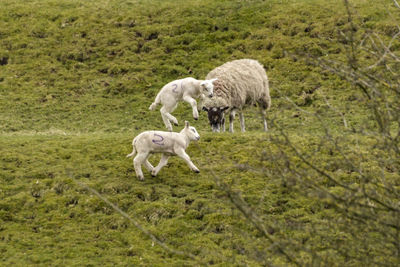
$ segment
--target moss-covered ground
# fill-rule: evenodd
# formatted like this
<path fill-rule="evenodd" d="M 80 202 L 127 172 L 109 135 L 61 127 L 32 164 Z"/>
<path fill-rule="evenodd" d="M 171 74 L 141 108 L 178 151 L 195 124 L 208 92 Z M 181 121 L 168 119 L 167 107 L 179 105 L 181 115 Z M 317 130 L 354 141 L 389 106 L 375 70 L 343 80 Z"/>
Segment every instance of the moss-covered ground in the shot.
<path fill-rule="evenodd" d="M 306 52 L 313 55 L 346 60 L 345 41 L 340 31 L 347 32 L 349 27 L 342 1 L 315 0 L 227 1 L 95 0 L 1 0 L 0 8 L 0 265 L 23 265 L 94 266 L 102 265 L 155 266 L 188 266 L 206 264 L 224 266 L 256 266 L 268 263 L 286 265 L 285 257 L 275 251 L 270 242 L 257 231 L 232 204 L 226 194 L 217 186 L 216 178 L 228 184 L 261 214 L 271 236 L 283 242 L 289 240 L 321 253 L 326 262 L 357 266 L 357 261 L 347 257 L 361 253 L 371 253 L 377 262 L 385 257 L 375 251 L 372 243 L 362 246 L 329 222 L 337 215 L 331 206 L 320 202 L 316 196 L 292 190 L 281 178 L 278 169 L 281 152 L 274 140 L 279 140 L 283 128 L 298 147 L 320 153 L 319 166 L 347 182 L 354 178 L 335 164 L 335 156 L 328 147 L 322 148 L 315 138 L 325 134 L 324 126 L 329 127 L 331 135 L 355 141 L 345 146 L 348 154 L 372 168 L 374 163 L 368 163 L 369 139 L 353 130 L 373 123 L 360 92 L 337 77 L 290 55 Z M 179 131 L 185 119 L 198 129 L 202 139 L 196 144 L 191 144 L 187 151 L 200 170 L 199 174 L 192 173 L 180 158 L 172 158 L 156 179 L 144 170 L 145 181 L 136 179 L 131 160 L 124 157 L 131 152 L 131 139 L 143 130 L 164 129 L 159 112 L 149 111 L 148 107 L 161 87 L 171 80 L 189 76 L 201 79 L 213 68 L 227 61 L 241 58 L 255 58 L 264 65 L 270 80 L 272 107 L 268 116 L 270 131 L 263 134 L 260 116 L 256 108 L 249 108 L 245 114 L 247 133 L 239 133 L 239 122 L 235 123 L 236 133 L 211 134 L 205 113 L 201 111 L 199 121 L 194 121 L 188 103 L 181 103 L 174 113 L 180 122 Z M 371 1 L 356 0 L 350 2 L 357 20 L 364 28 L 377 31 L 389 39 L 397 30 L 395 13 L 391 1 Z M 78 183 L 90 186 L 119 207 L 168 246 L 196 257 L 195 259 L 167 252 L 103 201 Z M 311 264 L 309 256 L 300 252 L 295 257 Z M 149 160 L 155 163 L 160 157 L 156 155 Z M 393 173 L 388 176 L 398 180 L 398 174 Z M 347 250 L 346 254 L 341 253 L 341 246 Z M 400 45 L 396 40 L 393 49 Z"/>

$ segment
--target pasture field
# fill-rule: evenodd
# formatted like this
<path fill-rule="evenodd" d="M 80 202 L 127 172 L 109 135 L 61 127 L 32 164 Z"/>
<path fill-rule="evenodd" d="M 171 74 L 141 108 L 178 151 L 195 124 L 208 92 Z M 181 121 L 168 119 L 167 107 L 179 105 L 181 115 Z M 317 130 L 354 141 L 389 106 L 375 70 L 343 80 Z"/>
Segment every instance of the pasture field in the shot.
<path fill-rule="evenodd" d="M 356 29 L 349 23 L 348 11 L 341 1 L 315 0 L 220 0 L 188 1 L 156 0 L 1 0 L 0 8 L 0 265 L 65 266 L 192 266 L 207 265 L 226 266 L 305 265 L 352 266 L 385 264 L 393 267 L 400 263 L 400 242 L 387 237 L 400 234 L 398 216 L 387 233 L 370 231 L 376 222 L 362 228 L 343 213 L 343 207 L 313 189 L 324 186 L 326 195 L 342 193 L 344 183 L 353 189 L 362 183 L 359 169 L 371 176 L 383 175 L 394 196 L 385 202 L 398 206 L 399 170 L 399 155 L 380 146 L 381 136 L 370 134 L 379 126 L 362 91 L 329 71 L 308 62 L 310 58 L 318 57 L 347 62 L 349 55 L 349 31 L 359 40 L 370 31 L 377 32 L 397 52 L 400 44 L 393 36 L 398 32 L 399 11 L 390 0 L 369 1 L 361 0 L 350 1 L 350 9 Z M 140 132 L 151 129 L 164 130 L 160 112 L 147 110 L 160 88 L 171 80 L 191 76 L 202 80 L 211 69 L 227 61 L 240 58 L 254 58 L 264 65 L 270 80 L 272 107 L 268 114 L 269 131 L 264 134 L 258 108 L 250 107 L 245 113 L 247 132 L 241 134 L 238 119 L 235 123 L 235 133 L 212 133 L 205 113 L 201 111 L 199 121 L 193 120 L 190 105 L 182 102 L 173 113 L 181 123 L 173 129 L 179 132 L 187 119 L 200 132 L 201 140 L 190 145 L 187 151 L 200 173 L 192 173 L 181 158 L 173 157 L 155 179 L 143 168 L 145 181 L 136 179 L 131 159 L 124 157 L 132 150 L 131 141 Z M 94 189 L 133 219 L 127 219 L 88 188 Z M 360 64 L 373 64 L 375 60 L 362 51 L 357 54 Z M 147 231 L 172 250 L 166 250 L 140 229 Z M 398 210 L 394 209 L 382 217 L 391 219 Z M 160 157 L 155 154 L 149 161 L 156 163 Z M 398 126 L 392 125 L 388 132 L 399 131 Z"/>

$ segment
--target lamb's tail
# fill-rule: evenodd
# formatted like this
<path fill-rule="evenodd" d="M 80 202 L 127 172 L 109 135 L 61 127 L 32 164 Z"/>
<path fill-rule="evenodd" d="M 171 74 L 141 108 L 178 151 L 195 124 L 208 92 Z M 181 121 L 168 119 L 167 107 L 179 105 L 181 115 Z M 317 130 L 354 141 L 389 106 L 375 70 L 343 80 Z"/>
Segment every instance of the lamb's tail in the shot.
<path fill-rule="evenodd" d="M 125 157 L 132 157 L 136 154 L 136 150 L 135 146 L 136 138 L 135 138 L 132 143 L 133 149 L 133 151 L 129 154 Z"/>
<path fill-rule="evenodd" d="M 149 110 L 155 110 L 155 109 L 158 103 L 159 105 L 160 101 L 160 95 L 159 93 L 156 97 L 155 101 L 150 105 Z"/>

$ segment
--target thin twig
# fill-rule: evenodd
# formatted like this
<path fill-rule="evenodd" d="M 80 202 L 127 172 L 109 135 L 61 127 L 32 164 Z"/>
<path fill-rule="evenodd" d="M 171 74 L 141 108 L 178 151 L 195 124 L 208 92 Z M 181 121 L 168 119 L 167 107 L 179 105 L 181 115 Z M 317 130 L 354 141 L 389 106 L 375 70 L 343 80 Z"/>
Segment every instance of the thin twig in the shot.
<path fill-rule="evenodd" d="M 94 194 L 95 195 L 116 211 L 122 216 L 129 221 L 138 229 L 148 237 L 155 243 L 157 244 L 169 253 L 189 258 L 203 265 L 206 265 L 202 261 L 195 256 L 193 254 L 174 249 L 169 246 L 163 242 L 158 238 L 146 229 L 140 224 L 129 216 L 128 214 L 123 211 L 116 205 L 100 194 L 99 192 L 85 184 L 80 182 L 76 180 L 74 180 L 78 185 Z"/>
<path fill-rule="evenodd" d="M 396 7 L 400 9 L 400 6 L 398 2 L 396 1 L 398 0 L 393 0 Z"/>
<path fill-rule="evenodd" d="M 275 245 L 280 253 L 285 256 L 288 261 L 298 266 L 302 266 L 295 258 L 295 257 L 289 254 L 284 247 L 279 244 L 272 235 L 269 234 L 263 222 L 247 204 L 243 199 L 238 193 L 233 191 L 228 184 L 224 183 L 214 171 L 214 170 L 210 169 L 210 172 L 213 177 L 218 187 L 226 193 L 230 200 L 240 212 L 242 212 L 245 218 L 252 223 L 255 228 L 268 240 L 274 245 Z M 198 148 L 205 157 L 206 154 L 200 147 L 196 142 L 197 149 Z"/>

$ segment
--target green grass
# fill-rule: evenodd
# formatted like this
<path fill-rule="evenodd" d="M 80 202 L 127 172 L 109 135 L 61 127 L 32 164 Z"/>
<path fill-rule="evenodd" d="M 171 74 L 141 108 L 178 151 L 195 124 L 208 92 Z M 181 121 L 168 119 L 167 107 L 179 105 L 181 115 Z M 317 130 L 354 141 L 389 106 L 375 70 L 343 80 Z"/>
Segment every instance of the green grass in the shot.
<path fill-rule="evenodd" d="M 335 137 L 353 141 L 344 149 L 368 169 L 380 171 L 368 155 L 373 141 L 351 129 L 374 126 L 363 96 L 347 83 L 321 69 L 292 58 L 290 54 L 307 52 L 313 55 L 340 60 L 346 60 L 345 42 L 338 31 L 349 31 L 345 9 L 340 2 L 322 0 L 284 1 L 161 1 L 153 0 L 131 1 L 2 0 L 0 4 L 0 252 L 0 265 L 30 265 L 95 266 L 99 265 L 190 266 L 200 264 L 188 258 L 169 253 L 153 242 L 131 223 L 86 189 L 80 186 L 77 181 L 94 188 L 165 243 L 178 250 L 193 254 L 203 263 L 224 266 L 261 265 L 267 262 L 277 265 L 287 265 L 286 260 L 242 215 L 218 186 L 214 174 L 242 196 L 262 217 L 271 235 L 289 248 L 299 244 L 320 253 L 327 263 L 343 264 L 357 266 L 360 262 L 346 257 L 368 252 L 377 262 L 383 257 L 370 241 L 367 246 L 332 223 L 338 215 L 329 203 L 319 201 L 318 196 L 293 190 L 301 181 L 285 180 L 280 170 L 284 164 L 277 140 L 281 140 L 280 129 L 284 129 L 298 147 L 321 155 L 318 166 L 346 182 L 353 183 L 357 177 L 340 168 L 340 155 L 331 154 L 329 143 L 322 150 L 317 137 L 324 136 L 325 125 Z M 240 58 L 253 58 L 263 63 L 270 79 L 272 106 L 268 116 L 270 131 L 263 134 L 260 115 L 254 107 L 245 112 L 247 133 L 239 133 L 239 122 L 235 123 L 236 133 L 212 134 L 209 128 L 206 115 L 201 111 L 199 121 L 194 121 L 188 104 L 182 102 L 174 113 L 180 122 L 179 131 L 186 119 L 199 130 L 201 138 L 197 145 L 193 144 L 186 150 L 201 172 L 194 175 L 180 158 L 172 158 L 155 179 L 146 170 L 144 182 L 136 179 L 131 160 L 124 157 L 131 152 L 131 139 L 143 130 L 164 129 L 159 112 L 149 111 L 148 107 L 162 86 L 172 80 L 189 76 L 201 79 L 213 68 L 227 61 Z M 378 32 L 388 40 L 395 31 L 398 15 L 388 1 L 374 1 L 373 6 L 368 1 L 356 0 L 352 4 L 357 15 L 356 22 L 364 26 L 356 35 L 361 37 L 368 28 Z M 310 263 L 309 255 L 292 249 L 298 259 Z M 345 129 L 339 111 L 344 114 L 350 129 Z M 398 180 L 398 174 L 387 171 L 389 179 Z M 361 55 L 365 64 L 373 64 L 373 59 Z M 291 159 L 296 166 L 303 165 L 297 157 Z M 325 180 L 330 190 L 340 190 Z M 156 155 L 150 159 L 154 164 L 160 157 Z M 399 42 L 395 40 L 392 47 L 399 47 Z M 313 114 L 318 114 L 323 120 L 318 120 Z M 390 258 L 389 265 L 397 259 Z"/>
<path fill-rule="evenodd" d="M 12 1 L 3 1 L 1 28 L 1 56 L 7 58 L 8 64 L 2 66 L 0 88 L 1 132 L 28 130 L 44 131 L 50 128 L 76 132 L 111 131 L 125 132 L 133 127 L 137 130 L 147 129 L 149 120 L 153 126 L 161 123 L 161 119 L 148 112 L 147 107 L 153 100 L 158 90 L 168 81 L 185 76 L 203 77 L 213 68 L 229 60 L 246 57 L 257 59 L 265 65 L 271 80 L 271 93 L 274 99 L 274 106 L 278 107 L 280 93 L 297 98 L 303 91 L 310 93 L 316 88 L 341 90 L 348 86 L 338 80 L 322 76 L 319 69 L 311 68 L 284 56 L 284 51 L 307 49 L 316 55 L 331 54 L 335 57 L 343 57 L 343 47 L 331 40 L 336 34 L 336 25 L 344 20 L 344 8 L 321 1 L 289 2 L 283 6 L 279 1 L 253 1 L 245 3 L 233 1 L 186 1 L 182 3 L 147 1 L 141 2 L 119 1 L 104 2 L 92 1 L 32 1 L 28 2 Z M 337 100 L 348 97 L 344 92 Z M 376 10 L 366 9 L 374 14 Z M 305 11 L 298 12 L 299 7 Z"/>
<path fill-rule="evenodd" d="M 224 134 L 216 138 L 210 133 L 203 132 L 200 147 L 193 146 L 187 151 L 202 171 L 198 174 L 192 174 L 183 161 L 176 158 L 171 159 L 169 165 L 163 169 L 157 178 L 151 178 L 148 172 L 144 183 L 135 178 L 131 160 L 127 160 L 124 155 L 130 151 L 129 140 L 125 135 L 94 135 L 71 136 L 53 135 L 40 137 L 36 136 L 24 136 L 10 137 L 1 144 L 7 151 L 2 157 L 3 166 L 1 191 L 2 195 L 1 201 L 3 225 L 1 236 L 5 242 L 2 248 L 5 256 L 5 263 L 44 263 L 49 262 L 79 264 L 79 258 L 89 259 L 93 262 L 118 263 L 139 263 L 142 257 L 148 264 L 165 263 L 171 261 L 160 248 L 151 246 L 151 241 L 99 199 L 76 184 L 75 179 L 94 188 L 162 239 L 184 251 L 194 251 L 206 262 L 230 262 L 236 254 L 236 263 L 244 263 L 250 260 L 240 258 L 240 252 L 231 249 L 242 243 L 242 247 L 237 248 L 251 251 L 253 244 L 246 244 L 241 232 L 249 228 L 238 211 L 234 210 L 222 193 L 218 189 L 210 172 L 212 170 L 225 181 L 242 190 L 246 199 L 251 203 L 257 203 L 261 197 L 260 192 L 267 198 L 260 208 L 275 220 L 292 219 L 296 221 L 307 215 L 307 209 L 321 209 L 318 205 L 288 191 L 278 183 L 257 172 L 239 170 L 234 164 L 261 164 L 266 168 L 273 163 L 262 164 L 261 155 L 268 146 L 262 134 L 239 134 L 235 136 Z M 246 150 L 242 144 L 250 145 Z M 223 148 L 229 144 L 229 151 Z M 214 148 L 209 148 L 210 142 Z"/>
<path fill-rule="evenodd" d="M 184 251 L 196 251 L 201 258 L 207 261 L 228 262 L 235 252 L 231 250 L 240 234 L 232 231 L 235 227 L 247 227 L 237 211 L 234 211 L 215 184 L 209 170 L 215 170 L 218 175 L 227 175 L 227 182 L 234 178 L 243 183 L 240 187 L 251 199 L 261 186 L 265 186 L 263 175 L 257 175 L 250 172 L 238 172 L 232 162 L 244 163 L 258 160 L 258 154 L 252 159 L 239 152 L 244 139 L 253 143 L 251 137 L 222 135 L 220 146 L 226 145 L 228 139 L 232 145 L 231 152 L 216 148 L 223 151 L 209 159 L 203 156 L 212 155 L 215 151 L 208 151 L 207 145 L 215 138 L 209 133 L 203 133 L 203 144 L 199 147 L 193 146 L 187 151 L 202 171 L 199 175 L 192 173 L 183 161 L 176 158 L 171 159 L 169 165 L 163 169 L 157 178 L 151 178 L 147 171 L 145 182 L 135 179 L 131 160 L 124 158 L 130 149 L 129 143 L 130 139 L 123 135 L 100 135 L 64 136 L 60 135 L 36 136 L 19 136 L 2 139 L 1 145 L 7 151 L 1 156 L 3 161 L 1 192 L 2 227 L 1 237 L 4 242 L 1 248 L 4 256 L 4 264 L 39 263 L 79 264 L 79 260 L 87 259 L 89 263 L 141 263 L 140 258 L 147 264 L 167 263 L 172 261 L 159 247 L 151 245 L 151 241 L 99 199 L 76 184 L 75 179 L 94 188 L 163 240 Z M 272 189 L 280 191 L 279 187 L 272 185 Z M 276 199 L 268 199 L 273 203 Z"/>
<path fill-rule="evenodd" d="M 3 264 L 37 264 L 86 265 L 111 264 L 178 265 L 195 264 L 188 259 L 166 253 L 118 213 L 90 192 L 76 183 L 78 181 L 95 189 L 160 239 L 176 249 L 195 254 L 202 262 L 224 264 L 257 264 L 261 258 L 258 254 L 265 253 L 265 241 L 230 203 L 223 192 L 216 186 L 214 174 L 235 190 L 240 190 L 245 200 L 256 207 L 256 211 L 262 214 L 275 238 L 291 238 L 292 242 L 302 242 L 311 248 L 324 250 L 344 238 L 329 221 L 335 214 L 329 205 L 319 202 L 312 196 L 304 196 L 291 189 L 295 181 L 284 181 L 279 178 L 279 166 L 282 162 L 270 160 L 279 157 L 279 150 L 269 139 L 279 137 L 273 130 L 268 134 L 254 132 L 232 135 L 228 133 L 217 135 L 201 130 L 202 138 L 198 144 L 189 147 L 188 152 L 200 170 L 200 174 L 192 173 L 183 161 L 174 157 L 155 179 L 146 170 L 144 182 L 135 178 L 132 162 L 124 157 L 131 150 L 129 134 L 98 134 L 68 135 L 59 134 L 39 135 L 14 135 L 1 138 L 0 144 L 3 149 L 0 194 L 0 203 L 2 224 L 0 234 Z M 329 173 L 343 176 L 343 181 L 349 179 L 335 163 L 339 155 L 329 156 L 328 152 L 320 161 Z M 292 138 L 313 150 L 318 148 L 317 139 L 307 134 L 298 135 L 294 133 Z M 273 257 L 272 262 L 283 264 L 281 257 Z M 344 261 L 335 251 L 329 256 Z M 160 158 L 154 155 L 149 161 L 154 162 Z M 314 230 L 325 235 L 310 235 Z M 319 231 L 308 228 L 317 225 Z M 333 191 L 336 187 L 327 183 Z"/>

